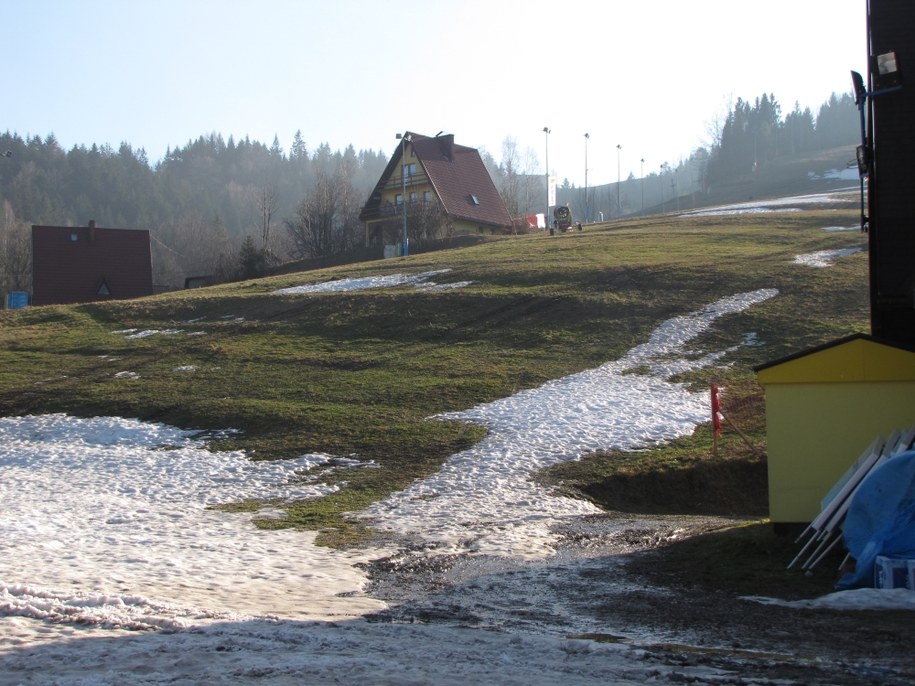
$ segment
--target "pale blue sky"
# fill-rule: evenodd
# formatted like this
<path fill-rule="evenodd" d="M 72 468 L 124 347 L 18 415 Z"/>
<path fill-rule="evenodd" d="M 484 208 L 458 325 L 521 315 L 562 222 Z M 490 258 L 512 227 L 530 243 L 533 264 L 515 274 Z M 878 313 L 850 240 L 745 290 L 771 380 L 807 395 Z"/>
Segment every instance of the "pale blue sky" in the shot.
<path fill-rule="evenodd" d="M 1 130 L 44 137 L 53 132 L 62 146 L 127 143 L 145 148 L 154 163 L 170 148 L 211 132 L 270 143 L 276 134 L 285 150 L 299 128 L 310 149 L 325 141 L 335 150 L 352 143 L 357 149 L 394 150 L 396 132 L 453 133 L 459 143 L 485 149 L 500 161 L 503 139 L 513 135 L 521 151 L 531 148 L 543 170 L 546 142 L 543 127 L 550 126 L 549 161 L 558 178 L 584 184 L 584 133 L 588 133 L 589 184 L 616 181 L 618 143 L 622 174 L 657 171 L 664 161 L 675 163 L 708 139 L 709 122 L 724 116 L 733 100 L 773 93 L 787 113 L 797 101 L 815 111 L 831 92 L 850 91 L 849 70 L 866 70 L 865 0 L 631 0 L 219 0 L 0 0 L 4 33 L 0 46 L 3 66 Z"/>

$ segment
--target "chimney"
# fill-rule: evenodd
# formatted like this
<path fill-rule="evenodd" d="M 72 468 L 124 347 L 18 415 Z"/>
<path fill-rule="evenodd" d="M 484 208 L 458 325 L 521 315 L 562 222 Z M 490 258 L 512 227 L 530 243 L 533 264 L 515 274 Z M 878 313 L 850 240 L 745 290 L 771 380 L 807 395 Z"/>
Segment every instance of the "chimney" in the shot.
<path fill-rule="evenodd" d="M 89 235 L 89 243 L 92 244 L 95 242 L 96 227 L 96 223 L 94 219 L 90 219 L 88 223 Z"/>
<path fill-rule="evenodd" d="M 437 137 L 439 142 L 441 152 L 447 160 L 452 161 L 453 157 L 454 135 L 452 134 L 448 134 L 446 135 Z"/>

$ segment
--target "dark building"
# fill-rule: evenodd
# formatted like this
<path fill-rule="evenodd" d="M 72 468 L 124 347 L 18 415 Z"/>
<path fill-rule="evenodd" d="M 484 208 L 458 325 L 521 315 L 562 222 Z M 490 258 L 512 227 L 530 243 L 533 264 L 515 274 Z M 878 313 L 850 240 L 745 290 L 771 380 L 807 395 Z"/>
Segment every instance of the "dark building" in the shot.
<path fill-rule="evenodd" d="M 860 84 L 856 85 L 858 101 L 867 103 L 867 125 L 863 151 L 868 174 L 868 216 L 872 334 L 877 338 L 902 345 L 915 346 L 915 182 L 913 168 L 915 161 L 915 136 L 912 129 L 915 118 L 915 82 L 904 83 L 905 70 L 915 70 L 915 4 L 909 0 L 868 0 L 868 59 L 867 92 L 863 92 Z"/>
<path fill-rule="evenodd" d="M 92 220 L 87 227 L 32 226 L 33 284 L 32 305 L 79 303 L 115 299 L 129 299 L 153 294 L 151 252 L 149 231 L 105 228 L 96 227 Z"/>

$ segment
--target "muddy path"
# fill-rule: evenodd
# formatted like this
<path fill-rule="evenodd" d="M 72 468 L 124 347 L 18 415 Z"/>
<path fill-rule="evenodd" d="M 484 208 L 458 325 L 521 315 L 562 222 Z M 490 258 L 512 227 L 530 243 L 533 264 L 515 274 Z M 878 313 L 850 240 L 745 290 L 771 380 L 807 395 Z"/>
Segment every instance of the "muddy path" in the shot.
<path fill-rule="evenodd" d="M 369 565 L 370 595 L 387 601 L 389 608 L 370 617 L 375 622 L 440 624 L 488 630 L 556 635 L 623 644 L 642 652 L 645 660 L 667 666 L 714 668 L 735 676 L 715 683 L 846 684 L 915 684 L 915 662 L 909 646 L 913 612 L 894 612 L 814 610 L 767 605 L 712 588 L 703 588 L 679 576 L 664 563 L 668 543 L 734 524 L 727 518 L 686 516 L 646 518 L 615 514 L 580 518 L 563 529 L 563 544 L 551 559 L 526 561 L 514 559 L 457 555 L 437 555 L 427 547 L 406 545 L 401 553 Z"/>

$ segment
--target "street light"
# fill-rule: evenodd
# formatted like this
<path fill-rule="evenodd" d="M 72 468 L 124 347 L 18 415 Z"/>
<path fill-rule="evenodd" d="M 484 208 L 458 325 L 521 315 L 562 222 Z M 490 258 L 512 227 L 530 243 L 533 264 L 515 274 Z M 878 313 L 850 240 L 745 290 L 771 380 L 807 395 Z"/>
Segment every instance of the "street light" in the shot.
<path fill-rule="evenodd" d="M 640 170 L 640 174 L 641 198 L 641 211 L 644 212 L 644 162 L 646 161 L 642 157 L 640 161 L 641 165 Z"/>
<path fill-rule="evenodd" d="M 551 131 L 548 127 L 543 127 L 543 131 L 545 134 L 545 152 L 546 174 L 545 176 L 546 180 L 546 189 L 547 199 L 546 204 L 545 223 L 548 227 L 549 223 L 550 192 L 549 174 L 550 176 L 548 160 L 548 137 Z"/>
<path fill-rule="evenodd" d="M 412 140 L 412 136 L 408 133 L 404 135 L 397 133 L 396 139 L 401 140 L 402 154 L 401 160 L 402 192 L 401 196 L 402 202 L 403 228 L 403 248 L 402 252 L 403 256 L 409 256 L 409 245 L 407 227 L 406 200 L 406 167 L 405 148 L 406 142 Z"/>
<path fill-rule="evenodd" d="M 622 213 L 621 209 L 620 190 L 621 177 L 620 174 L 620 154 L 622 146 L 619 144 L 617 145 L 618 171 L 617 196 L 617 202 L 618 214 L 620 217 Z"/>
<path fill-rule="evenodd" d="M 589 133 L 584 133 L 585 143 L 585 209 L 586 221 L 590 221 L 590 209 L 588 199 L 588 147 Z"/>

